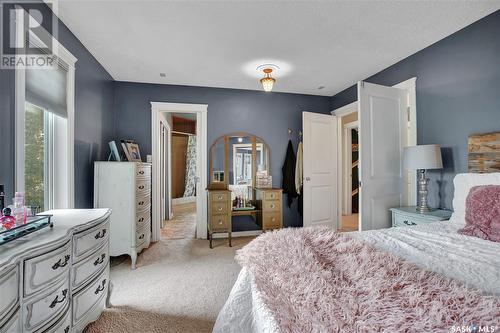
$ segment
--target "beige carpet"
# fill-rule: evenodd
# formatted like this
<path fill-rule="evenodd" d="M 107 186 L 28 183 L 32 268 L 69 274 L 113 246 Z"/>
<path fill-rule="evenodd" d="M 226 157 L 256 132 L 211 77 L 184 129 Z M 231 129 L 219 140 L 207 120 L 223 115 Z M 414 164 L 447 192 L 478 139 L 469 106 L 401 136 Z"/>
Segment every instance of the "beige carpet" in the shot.
<path fill-rule="evenodd" d="M 161 237 L 164 239 L 173 239 L 194 238 L 196 231 L 196 203 L 186 203 L 184 204 L 178 204 L 172 206 L 173 219 L 165 221 L 165 225 L 161 230 Z"/>
<path fill-rule="evenodd" d="M 114 286 L 111 298 L 112 308 L 105 310 L 100 319 L 87 327 L 86 333 L 165 332 L 211 332 L 216 317 L 226 300 L 241 268 L 234 260 L 235 251 L 249 242 L 252 238 L 234 238 L 232 248 L 227 247 L 227 241 L 222 239 L 214 241 L 215 248 L 211 250 L 207 241 L 191 239 L 165 240 L 156 243 L 139 255 L 136 270 L 130 271 L 130 259 L 124 256 L 112 261 L 111 280 Z"/>

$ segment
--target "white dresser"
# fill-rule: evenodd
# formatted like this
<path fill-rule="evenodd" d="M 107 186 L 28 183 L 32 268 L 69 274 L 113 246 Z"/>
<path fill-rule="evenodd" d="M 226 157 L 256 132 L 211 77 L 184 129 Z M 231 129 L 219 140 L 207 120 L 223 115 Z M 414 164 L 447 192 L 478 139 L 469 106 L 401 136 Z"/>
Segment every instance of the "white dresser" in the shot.
<path fill-rule="evenodd" d="M 110 219 L 110 256 L 117 256 L 125 254 L 131 255 L 132 269 L 135 269 L 137 256 L 143 249 L 149 247 L 151 235 L 151 164 L 136 162 L 95 162 L 94 175 L 94 208 L 110 208 L 114 211 Z"/>
<path fill-rule="evenodd" d="M 53 228 L 46 228 L 0 246 L 0 332 L 18 333 L 45 332 L 80 332 L 91 322 L 99 318 L 105 306 L 109 282 L 109 218 L 111 211 L 107 209 L 91 209 L 87 210 L 56 210 L 43 213 L 52 214 Z"/>

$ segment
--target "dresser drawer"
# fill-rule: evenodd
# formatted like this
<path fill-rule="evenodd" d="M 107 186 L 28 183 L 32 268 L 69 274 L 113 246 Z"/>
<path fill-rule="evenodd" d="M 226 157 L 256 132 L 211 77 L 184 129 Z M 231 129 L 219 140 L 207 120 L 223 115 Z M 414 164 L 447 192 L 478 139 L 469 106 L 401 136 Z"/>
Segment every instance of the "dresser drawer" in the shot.
<path fill-rule="evenodd" d="M 263 201 L 263 210 L 267 212 L 280 212 L 281 210 L 281 202 L 276 200 L 267 200 Z"/>
<path fill-rule="evenodd" d="M 136 216 L 136 224 L 138 230 L 151 220 L 151 213 L 149 209 L 148 209 L 141 212 L 138 212 Z"/>
<path fill-rule="evenodd" d="M 82 286 L 84 283 L 90 280 L 101 270 L 108 265 L 109 259 L 108 243 L 106 243 L 96 251 L 86 258 L 77 263 L 72 266 L 72 272 L 71 276 L 72 284 L 72 290 L 75 290 Z"/>
<path fill-rule="evenodd" d="M 394 226 L 412 226 L 420 224 L 425 223 L 425 222 L 420 221 L 407 216 L 396 214 L 394 216 Z"/>
<path fill-rule="evenodd" d="M 136 196 L 136 202 L 137 212 L 141 212 L 147 210 L 149 211 L 149 207 L 151 206 L 151 197 L 149 192 L 144 194 Z"/>
<path fill-rule="evenodd" d="M 0 324 L 0 333 L 18 333 L 22 331 L 22 329 L 20 319 L 20 313 L 19 308 L 9 319 L 2 327 Z"/>
<path fill-rule="evenodd" d="M 222 202 L 212 202 L 211 205 L 211 213 L 212 215 L 223 214 L 227 214 L 228 212 L 228 201 L 224 202 L 220 201 Z"/>
<path fill-rule="evenodd" d="M 136 177 L 138 180 L 143 179 L 150 179 L 151 177 L 151 166 L 147 165 L 138 165 L 136 169 Z"/>
<path fill-rule="evenodd" d="M 106 221 L 90 229 L 78 233 L 73 236 L 73 261 L 76 262 L 95 250 L 103 244 L 107 242 L 109 237 L 109 220 Z"/>
<path fill-rule="evenodd" d="M 227 214 L 225 215 L 212 215 L 210 219 L 210 230 L 213 231 L 229 231 L 230 225 L 230 218 Z"/>
<path fill-rule="evenodd" d="M 136 183 L 136 193 L 140 193 L 149 192 L 151 191 L 151 184 L 150 180 L 146 179 L 138 179 Z"/>
<path fill-rule="evenodd" d="M 264 215 L 263 222 L 264 223 L 263 228 L 265 230 L 273 229 L 277 229 L 281 228 L 281 217 L 280 213 L 270 213 Z"/>
<path fill-rule="evenodd" d="M 59 320 L 57 320 L 55 324 L 54 324 L 46 330 L 45 329 L 44 333 L 69 333 L 71 328 L 71 312 L 69 308 L 66 311 Z"/>
<path fill-rule="evenodd" d="M 8 318 L 11 314 L 14 308 L 17 307 L 19 300 L 19 290 L 20 276 L 19 267 L 16 263 L 16 265 L 9 265 L 4 268 L 0 270 L 0 327 Z"/>
<path fill-rule="evenodd" d="M 77 293 L 73 296 L 72 307 L 72 319 L 73 325 L 77 325 L 82 319 L 86 319 L 85 317 L 104 296 L 106 295 L 108 287 L 109 279 L 109 269 L 105 269 L 101 274 L 86 287 Z"/>
<path fill-rule="evenodd" d="M 33 331 L 38 329 L 62 313 L 69 305 L 70 296 L 69 287 L 69 275 L 68 273 L 64 280 L 60 284 L 37 296 L 23 305 L 23 325 L 25 331 Z"/>
<path fill-rule="evenodd" d="M 230 193 L 224 192 L 216 192 L 211 194 L 211 198 L 212 202 L 228 202 L 230 199 Z"/>
<path fill-rule="evenodd" d="M 279 200 L 281 196 L 281 193 L 278 191 L 266 191 L 264 195 L 264 199 L 267 200 Z"/>
<path fill-rule="evenodd" d="M 147 225 L 142 228 L 137 230 L 136 235 L 136 246 L 137 248 L 142 246 L 145 242 L 149 241 L 150 235 L 149 225 Z"/>
<path fill-rule="evenodd" d="M 56 249 L 38 256 L 25 260 L 24 261 L 24 295 L 26 296 L 30 295 L 51 283 L 66 275 L 70 268 L 71 262 L 71 242 L 67 242 L 65 245 Z"/>

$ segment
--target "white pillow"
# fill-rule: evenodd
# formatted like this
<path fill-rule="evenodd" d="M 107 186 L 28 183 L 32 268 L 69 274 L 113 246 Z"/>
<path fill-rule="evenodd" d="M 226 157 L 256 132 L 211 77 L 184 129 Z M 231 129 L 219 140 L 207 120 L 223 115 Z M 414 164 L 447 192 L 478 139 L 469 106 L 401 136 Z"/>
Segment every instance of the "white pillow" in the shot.
<path fill-rule="evenodd" d="M 454 195 L 452 203 L 453 205 L 453 213 L 449 221 L 460 225 L 465 225 L 465 219 L 466 199 L 472 187 L 482 185 L 500 185 L 500 173 L 486 173 L 482 174 L 476 173 L 465 173 L 461 174 L 457 174 L 454 179 Z"/>

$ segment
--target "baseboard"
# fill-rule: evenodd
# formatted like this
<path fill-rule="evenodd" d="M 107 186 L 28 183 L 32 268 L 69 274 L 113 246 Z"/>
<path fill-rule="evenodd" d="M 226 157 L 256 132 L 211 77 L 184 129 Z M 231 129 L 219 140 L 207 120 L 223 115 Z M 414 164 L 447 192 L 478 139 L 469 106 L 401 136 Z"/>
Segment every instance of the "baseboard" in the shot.
<path fill-rule="evenodd" d="M 249 231 L 242 231 L 232 232 L 231 235 L 233 238 L 236 237 L 240 237 L 257 236 L 261 234 L 262 234 L 262 230 L 251 230 Z M 228 233 L 214 233 L 213 236 L 214 240 L 216 237 L 217 239 L 222 238 L 226 238 L 228 237 Z"/>
<path fill-rule="evenodd" d="M 176 198 L 172 199 L 172 205 L 183 204 L 188 203 L 192 203 L 196 202 L 196 196 L 189 196 L 191 197 L 186 197 Z"/>

